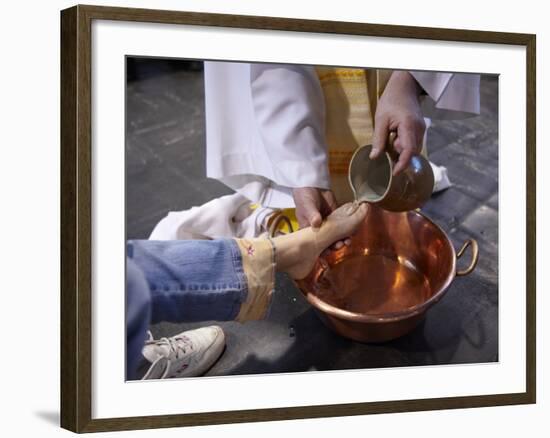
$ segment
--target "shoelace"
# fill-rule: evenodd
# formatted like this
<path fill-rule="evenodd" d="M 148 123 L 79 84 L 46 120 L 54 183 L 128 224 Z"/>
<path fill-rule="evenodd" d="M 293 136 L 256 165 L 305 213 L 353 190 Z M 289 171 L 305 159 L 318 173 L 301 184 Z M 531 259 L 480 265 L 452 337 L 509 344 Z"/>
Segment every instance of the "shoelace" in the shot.
<path fill-rule="evenodd" d="M 180 353 L 182 355 L 187 353 L 188 349 L 193 350 L 194 349 L 192 341 L 185 335 L 176 337 L 167 338 L 163 337 L 158 340 L 153 339 L 151 331 L 148 331 L 149 339 L 145 341 L 145 345 L 168 346 L 171 353 L 174 353 L 176 359 L 180 359 Z"/>

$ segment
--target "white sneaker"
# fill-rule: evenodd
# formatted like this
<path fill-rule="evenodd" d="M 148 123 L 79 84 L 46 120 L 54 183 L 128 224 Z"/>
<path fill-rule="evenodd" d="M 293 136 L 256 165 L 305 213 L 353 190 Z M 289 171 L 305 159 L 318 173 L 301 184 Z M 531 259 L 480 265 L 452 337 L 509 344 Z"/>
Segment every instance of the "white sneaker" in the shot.
<path fill-rule="evenodd" d="M 142 379 L 162 379 L 174 377 L 191 377 L 203 375 L 216 361 L 223 351 L 225 344 L 225 336 L 220 326 L 209 326 L 183 332 L 173 337 L 154 340 L 150 332 L 142 352 L 143 356 L 152 364 Z"/>

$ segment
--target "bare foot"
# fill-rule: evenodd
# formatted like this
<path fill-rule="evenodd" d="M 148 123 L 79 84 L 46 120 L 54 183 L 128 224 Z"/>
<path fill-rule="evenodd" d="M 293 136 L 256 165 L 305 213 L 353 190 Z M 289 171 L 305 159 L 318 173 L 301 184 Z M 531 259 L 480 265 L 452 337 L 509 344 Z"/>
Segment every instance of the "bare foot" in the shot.
<path fill-rule="evenodd" d="M 319 243 L 322 251 L 327 248 L 335 242 L 345 239 L 354 234 L 358 227 L 363 221 L 366 215 L 368 207 L 366 203 L 346 203 L 334 211 L 330 214 L 317 232 Z"/>
<path fill-rule="evenodd" d="M 288 273 L 293 279 L 302 279 L 310 272 L 320 254 L 334 243 L 352 235 L 363 221 L 367 211 L 367 204 L 348 203 L 340 207 L 329 215 L 319 228 L 315 229 L 310 227 L 301 229 L 291 234 L 277 237 L 273 239 L 276 247 L 277 257 L 277 270 Z"/>

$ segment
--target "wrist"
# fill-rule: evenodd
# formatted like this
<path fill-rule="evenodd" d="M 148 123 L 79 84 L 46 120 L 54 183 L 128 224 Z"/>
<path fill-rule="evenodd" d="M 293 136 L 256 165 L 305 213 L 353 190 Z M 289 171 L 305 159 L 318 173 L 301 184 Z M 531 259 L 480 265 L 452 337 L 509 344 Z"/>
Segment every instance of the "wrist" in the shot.
<path fill-rule="evenodd" d="M 418 98 L 424 94 L 424 90 L 416 80 L 409 72 L 405 71 L 394 71 L 392 74 L 387 85 L 398 89 L 409 94 L 413 95 Z"/>

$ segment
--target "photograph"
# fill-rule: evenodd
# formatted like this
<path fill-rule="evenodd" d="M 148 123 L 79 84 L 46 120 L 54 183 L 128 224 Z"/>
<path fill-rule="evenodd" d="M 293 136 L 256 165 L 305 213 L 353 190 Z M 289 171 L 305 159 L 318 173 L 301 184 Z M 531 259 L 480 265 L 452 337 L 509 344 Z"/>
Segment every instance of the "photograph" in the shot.
<path fill-rule="evenodd" d="M 125 56 L 125 92 L 126 380 L 138 380 L 290 373 L 313 373 L 348 370 L 492 363 L 499 362 L 499 75 L 425 70 L 392 70 L 379 68 Z"/>
<path fill-rule="evenodd" d="M 550 31 L 542 2 L 529 1 L 512 7 L 485 1 L 445 5 L 435 0 L 373 4 L 348 0 L 334 2 L 187 0 L 112 0 L 79 4 L 64 0 L 45 1 L 9 2 L 2 28 L 4 38 L 2 142 L 3 231 L 3 289 L 6 293 L 3 332 L 17 339 L 2 362 L 7 435 L 45 438 L 99 433 L 101 438 L 145 436 L 164 437 L 338 437 L 348 435 L 465 438 L 484 436 L 537 438 L 548 424 L 550 381 L 539 376 L 549 365 L 548 343 L 550 326 L 545 319 L 545 248 L 550 245 L 550 203 L 541 202 L 550 180 L 547 124 L 550 87 L 544 87 Z"/>

